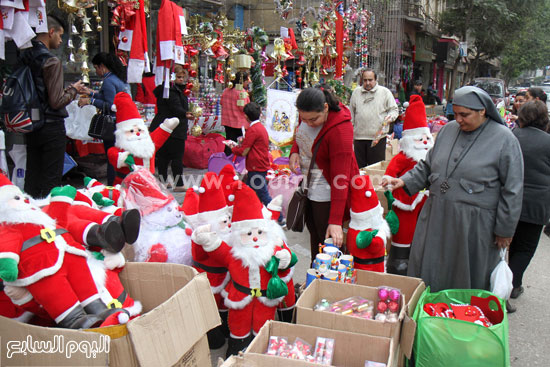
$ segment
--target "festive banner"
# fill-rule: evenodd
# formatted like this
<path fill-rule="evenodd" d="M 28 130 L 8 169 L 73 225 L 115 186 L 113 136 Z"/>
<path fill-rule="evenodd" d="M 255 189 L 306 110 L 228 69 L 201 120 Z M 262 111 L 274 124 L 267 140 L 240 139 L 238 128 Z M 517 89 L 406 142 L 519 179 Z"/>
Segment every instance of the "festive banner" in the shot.
<path fill-rule="evenodd" d="M 288 144 L 292 141 L 295 129 L 298 122 L 298 113 L 295 104 L 297 93 L 277 90 L 273 89 L 267 89 L 267 108 L 265 120 L 265 126 L 269 135 L 271 142 L 278 146 L 283 146 Z"/>

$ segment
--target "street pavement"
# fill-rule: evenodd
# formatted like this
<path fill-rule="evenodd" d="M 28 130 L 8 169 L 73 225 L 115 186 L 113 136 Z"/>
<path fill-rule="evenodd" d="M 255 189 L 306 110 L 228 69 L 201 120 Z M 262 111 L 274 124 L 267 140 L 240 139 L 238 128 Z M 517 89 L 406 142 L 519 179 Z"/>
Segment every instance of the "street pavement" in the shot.
<path fill-rule="evenodd" d="M 550 366 L 549 334 L 550 326 L 550 317 L 546 314 L 547 308 L 550 304 L 550 240 L 546 235 L 542 234 L 537 251 L 531 263 L 524 276 L 524 284 L 525 292 L 517 299 L 509 301 L 518 308 L 515 313 L 508 315 L 509 323 L 509 339 L 511 367 L 538 366 Z M 295 283 L 304 283 L 306 271 L 309 267 L 310 258 L 309 241 L 309 234 L 305 228 L 303 233 L 285 231 L 290 248 L 297 254 L 299 260 L 295 267 L 294 279 Z M 226 346 L 216 350 L 211 350 L 212 365 L 216 367 L 219 359 L 225 357 Z M 202 175 L 207 170 L 197 170 L 185 169 L 184 174 Z M 177 200 L 181 203 L 185 194 L 173 193 Z"/>

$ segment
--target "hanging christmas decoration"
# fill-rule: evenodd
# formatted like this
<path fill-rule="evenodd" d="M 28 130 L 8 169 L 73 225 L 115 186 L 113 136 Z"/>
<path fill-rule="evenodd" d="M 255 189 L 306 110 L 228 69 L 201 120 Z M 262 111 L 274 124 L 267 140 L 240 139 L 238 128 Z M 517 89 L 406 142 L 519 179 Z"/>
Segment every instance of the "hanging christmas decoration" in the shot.
<path fill-rule="evenodd" d="M 291 0 L 274 0 L 274 2 L 276 7 L 275 12 L 279 14 L 281 18 L 286 20 L 293 8 L 293 1 Z"/>
<path fill-rule="evenodd" d="M 252 57 L 255 63 L 250 70 L 252 85 L 251 99 L 263 107 L 265 107 L 267 103 L 267 91 L 264 80 L 264 76 L 265 62 L 267 58 L 265 50 L 269 42 L 269 38 L 266 32 L 260 27 L 255 26 L 248 29 L 245 47 L 253 50 Z"/>

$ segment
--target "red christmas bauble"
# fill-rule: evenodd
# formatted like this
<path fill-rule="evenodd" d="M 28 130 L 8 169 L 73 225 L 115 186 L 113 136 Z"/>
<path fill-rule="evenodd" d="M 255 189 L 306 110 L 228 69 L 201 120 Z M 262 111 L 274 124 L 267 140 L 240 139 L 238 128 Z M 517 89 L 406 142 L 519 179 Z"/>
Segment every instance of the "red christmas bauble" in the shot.
<path fill-rule="evenodd" d="M 302 83 L 302 79 L 303 78 L 299 77 L 297 78 L 297 82 L 301 84 Z"/>
<path fill-rule="evenodd" d="M 122 36 L 122 42 L 125 43 L 129 40 L 128 39 L 125 35 L 123 38 Z"/>
<path fill-rule="evenodd" d="M 198 50 L 194 49 L 190 49 L 189 53 L 191 57 L 192 57 L 196 56 L 199 52 Z"/>
<path fill-rule="evenodd" d="M 121 25 L 120 27 L 120 31 L 124 32 L 125 30 L 125 26 Z"/>
<path fill-rule="evenodd" d="M 181 66 L 185 69 L 189 69 L 190 68 L 190 64 L 189 63 L 185 63 Z"/>
<path fill-rule="evenodd" d="M 191 77 L 196 77 L 197 73 L 197 71 L 195 70 L 191 70 L 190 69 L 189 74 Z"/>
<path fill-rule="evenodd" d="M 296 70 L 295 74 L 298 76 L 301 75 L 301 70 Z"/>
<path fill-rule="evenodd" d="M 189 89 L 185 89 L 184 94 L 184 95 L 188 96 L 193 92 Z"/>
<path fill-rule="evenodd" d="M 193 87 L 193 83 L 187 83 L 186 88 L 187 89 L 192 89 Z"/>

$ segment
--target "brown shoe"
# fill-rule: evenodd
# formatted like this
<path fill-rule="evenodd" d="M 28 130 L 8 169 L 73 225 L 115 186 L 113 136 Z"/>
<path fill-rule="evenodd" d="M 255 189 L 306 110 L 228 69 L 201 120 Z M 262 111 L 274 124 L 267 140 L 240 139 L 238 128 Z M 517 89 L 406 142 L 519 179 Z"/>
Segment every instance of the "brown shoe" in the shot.
<path fill-rule="evenodd" d="M 173 189 L 173 192 L 186 192 L 187 190 L 188 189 L 184 186 L 178 186 Z"/>
<path fill-rule="evenodd" d="M 509 301 L 508 299 L 506 302 L 506 307 L 507 313 L 513 313 L 517 311 L 516 307 L 512 305 Z"/>
<path fill-rule="evenodd" d="M 514 287 L 511 293 L 510 298 L 515 299 L 519 297 L 524 291 L 524 289 L 523 287 L 524 286 Z"/>

